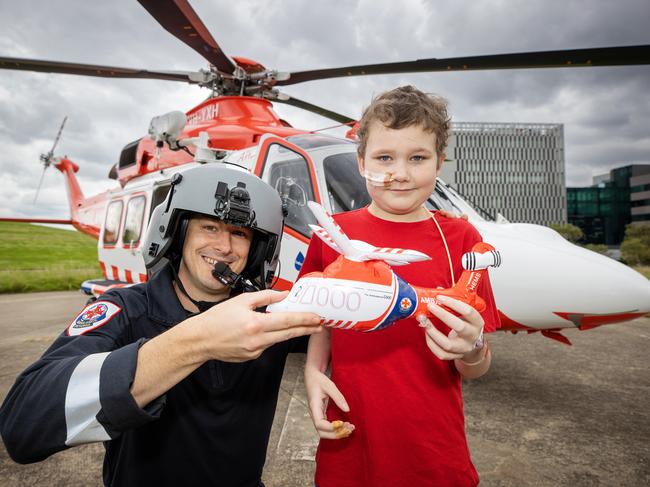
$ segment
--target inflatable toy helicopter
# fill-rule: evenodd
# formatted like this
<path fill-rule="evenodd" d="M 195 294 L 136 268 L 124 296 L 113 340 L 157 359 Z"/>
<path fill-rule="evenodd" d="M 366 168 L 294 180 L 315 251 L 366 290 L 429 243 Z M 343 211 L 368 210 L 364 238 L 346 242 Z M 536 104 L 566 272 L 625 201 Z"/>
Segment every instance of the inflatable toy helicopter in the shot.
<path fill-rule="evenodd" d="M 477 293 L 477 288 L 488 267 L 498 267 L 501 262 L 501 255 L 489 244 L 481 242 L 474 245 L 471 251 L 462 256 L 463 272 L 458 282 L 450 289 L 435 289 L 413 286 L 407 283 L 391 270 L 389 265 L 398 266 L 431 259 L 427 255 L 415 250 L 392 248 L 377 248 L 365 242 L 350 240 L 326 211 L 315 202 L 307 202 L 319 225 L 310 224 L 310 228 L 323 242 L 341 255 L 321 272 L 309 273 L 298 279 L 285 300 L 266 307 L 268 312 L 287 311 L 297 311 L 312 312 L 320 315 L 324 326 L 357 331 L 374 331 L 384 329 L 398 320 L 414 316 L 420 321 L 424 316 L 431 315 L 426 306 L 433 301 L 454 314 L 456 313 L 437 301 L 437 296 L 444 295 L 464 302 L 481 312 L 487 305 Z"/>
<path fill-rule="evenodd" d="M 288 208 L 276 289 L 289 289 L 296 279 L 311 233 L 309 224 L 315 222 L 306 202 L 316 201 L 332 214 L 365 206 L 369 201 L 363 176 L 358 174 L 353 129 L 348 140 L 318 135 L 291 126 L 274 113 L 271 102 L 292 105 L 332 119 L 340 124 L 355 125 L 354 119 L 280 92 L 278 88 L 298 83 L 339 77 L 412 72 L 435 72 L 531 68 L 616 66 L 650 64 L 649 45 L 519 53 L 411 61 L 291 72 L 272 70 L 251 59 L 228 56 L 219 46 L 187 0 L 139 0 L 143 7 L 168 31 L 211 63 L 206 71 L 157 71 L 0 56 L 0 69 L 8 69 L 112 78 L 155 79 L 189 83 L 210 89 L 209 98 L 186 113 L 176 112 L 152 119 L 149 133 L 124 147 L 117 163 L 110 170 L 108 177 L 116 181 L 116 188 L 86 198 L 75 176 L 80 169 L 69 157 L 55 157 L 54 149 L 42 157 L 44 168 L 54 165 L 66 178 L 70 207 L 70 220 L 63 220 L 98 239 L 98 259 L 104 278 L 83 283 L 83 290 L 96 296 L 111 288 L 135 284 L 147 280 L 142 255 L 142 242 L 152 210 L 165 199 L 174 175 L 201 164 L 226 163 L 237 164 L 253 172 L 277 190 Z M 610 259 L 570 244 L 545 226 L 506 223 L 480 213 L 441 179 L 427 204 L 430 210 L 443 209 L 464 213 L 484 237 L 508 257 L 491 282 L 504 330 L 535 332 L 566 342 L 560 331 L 565 328 L 587 329 L 604 324 L 626 321 L 650 311 L 650 283 L 643 276 Z"/>

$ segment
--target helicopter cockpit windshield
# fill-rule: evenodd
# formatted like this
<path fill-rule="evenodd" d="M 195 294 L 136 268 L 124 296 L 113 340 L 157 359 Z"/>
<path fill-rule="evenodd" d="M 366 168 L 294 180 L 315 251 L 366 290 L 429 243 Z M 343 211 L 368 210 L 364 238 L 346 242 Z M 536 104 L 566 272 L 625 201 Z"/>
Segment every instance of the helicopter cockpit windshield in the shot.
<path fill-rule="evenodd" d="M 353 210 L 367 206 L 370 202 L 370 198 L 366 190 L 365 181 L 359 173 L 356 157 L 356 152 L 346 152 L 325 157 L 323 164 L 324 173 L 327 186 L 330 205 L 333 213 Z"/>
<path fill-rule="evenodd" d="M 307 162 L 302 155 L 280 144 L 274 143 L 269 147 L 265 161 L 264 177 L 281 197 L 286 212 L 285 223 L 289 227 L 305 236 L 310 236 L 310 231 L 308 224 L 315 223 L 315 219 L 307 206 L 307 202 L 314 199 L 313 183 Z"/>

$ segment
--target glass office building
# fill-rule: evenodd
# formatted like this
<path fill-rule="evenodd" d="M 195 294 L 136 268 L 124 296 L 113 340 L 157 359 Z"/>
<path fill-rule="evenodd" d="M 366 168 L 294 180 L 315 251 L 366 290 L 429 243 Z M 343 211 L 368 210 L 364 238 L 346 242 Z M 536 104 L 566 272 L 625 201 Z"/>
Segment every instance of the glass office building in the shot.
<path fill-rule="evenodd" d="M 650 165 L 630 165 L 611 170 L 609 174 L 596 176 L 592 187 L 575 188 L 567 188 L 568 219 L 570 223 L 580 227 L 584 231 L 586 243 L 598 243 L 613 246 L 620 245 L 624 238 L 626 224 L 634 222 L 650 222 Z"/>
<path fill-rule="evenodd" d="M 563 124 L 480 123 L 462 122 L 452 124 L 452 133 L 447 151 L 448 160 L 443 167 L 441 178 L 453 186 L 470 201 L 493 216 L 500 213 L 511 222 L 523 222 L 547 225 L 551 223 L 567 223 Z"/>
<path fill-rule="evenodd" d="M 645 165 L 641 166 L 632 166 L 639 169 L 630 177 L 630 192 L 631 218 L 632 222 L 650 225 L 650 165 Z"/>

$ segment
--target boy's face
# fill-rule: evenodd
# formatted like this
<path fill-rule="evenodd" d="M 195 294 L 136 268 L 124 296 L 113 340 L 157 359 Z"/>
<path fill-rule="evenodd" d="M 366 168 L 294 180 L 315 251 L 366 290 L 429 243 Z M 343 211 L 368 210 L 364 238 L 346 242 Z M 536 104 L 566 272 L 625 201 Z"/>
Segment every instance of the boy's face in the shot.
<path fill-rule="evenodd" d="M 389 128 L 378 122 L 374 122 L 369 128 L 365 157 L 358 156 L 359 169 L 363 176 L 364 171 L 378 175 L 390 174 L 393 182 L 383 187 L 367 182 L 366 186 L 372 201 L 371 207 L 378 216 L 388 219 L 405 221 L 422 219 L 422 205 L 434 190 L 439 165 L 444 161 L 445 154 L 436 154 L 436 138 L 434 134 L 425 131 L 418 125 L 395 130 Z"/>

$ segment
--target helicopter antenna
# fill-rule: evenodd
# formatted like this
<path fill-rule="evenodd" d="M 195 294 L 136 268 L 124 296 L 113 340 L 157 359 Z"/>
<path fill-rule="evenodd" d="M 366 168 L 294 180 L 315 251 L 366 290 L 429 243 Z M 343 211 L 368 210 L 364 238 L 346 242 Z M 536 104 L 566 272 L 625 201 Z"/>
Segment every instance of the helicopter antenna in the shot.
<path fill-rule="evenodd" d="M 44 178 L 45 172 L 51 164 L 53 159 L 54 151 L 60 139 L 63 129 L 68 117 L 66 115 L 63 120 L 60 126 L 52 147 L 49 152 L 40 155 L 40 159 L 43 164 L 43 169 L 37 189 L 33 203 L 34 204 L 36 203 L 41 187 Z"/>

